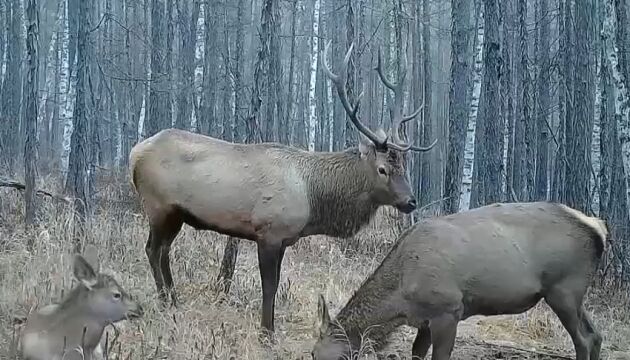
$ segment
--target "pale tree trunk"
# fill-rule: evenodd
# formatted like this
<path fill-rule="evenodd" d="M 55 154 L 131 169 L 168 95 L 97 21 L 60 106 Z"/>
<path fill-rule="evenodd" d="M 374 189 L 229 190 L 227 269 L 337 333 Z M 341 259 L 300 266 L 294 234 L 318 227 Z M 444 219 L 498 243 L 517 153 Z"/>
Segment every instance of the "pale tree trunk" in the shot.
<path fill-rule="evenodd" d="M 69 158 L 69 171 L 66 183 L 66 193 L 73 195 L 76 215 L 75 220 L 74 247 L 76 252 L 81 252 L 81 243 L 85 236 L 85 223 L 88 212 L 89 199 L 88 194 L 88 161 L 90 154 L 87 138 L 88 126 L 87 106 L 91 102 L 90 93 L 88 86 L 90 70 L 89 53 L 88 47 L 91 46 L 89 40 L 90 18 L 91 14 L 88 2 L 81 1 L 79 6 L 78 15 L 79 19 L 78 28 L 77 69 L 76 100 L 73 115 L 73 130 L 71 138 L 71 150 Z"/>
<path fill-rule="evenodd" d="M 309 85 L 308 105 L 309 111 L 308 143 L 309 151 L 315 151 L 315 135 L 317 122 L 316 109 L 316 84 L 319 54 L 319 23 L 321 0 L 315 0 L 313 16 L 313 35 L 311 39 L 310 76 Z"/>
<path fill-rule="evenodd" d="M 245 4 L 244 0 L 238 0 L 237 19 L 237 29 L 235 43 L 236 41 L 235 48 L 233 72 L 234 82 L 234 111 L 232 115 L 233 138 L 240 143 L 242 137 L 241 133 L 238 131 L 242 129 L 242 110 L 244 107 L 243 79 L 244 63 L 244 53 L 243 44 L 245 40 L 244 30 Z"/>
<path fill-rule="evenodd" d="M 472 0 L 452 0 L 452 48 L 451 83 L 449 93 L 449 138 L 445 177 L 445 200 L 442 207 L 442 212 L 446 214 L 455 213 L 459 210 L 460 195 L 462 181 L 464 146 L 468 124 L 468 107 L 466 96 L 470 78 L 468 54 L 470 31 L 470 17 L 472 6 Z"/>
<path fill-rule="evenodd" d="M 475 13 L 475 36 L 473 40 L 472 50 L 475 54 L 471 61 L 471 65 L 473 69 L 472 80 L 467 95 L 467 100 L 469 104 L 469 119 L 467 131 L 464 158 L 463 193 L 461 199 L 464 210 L 473 207 L 477 207 L 478 199 L 483 197 L 483 183 L 477 180 L 480 172 L 484 172 L 480 165 L 484 155 L 484 139 L 482 135 L 484 132 L 484 120 L 481 100 L 483 96 L 482 92 L 483 66 L 484 23 L 483 18 L 484 9 L 482 0 L 475 3 L 476 8 Z"/>
<path fill-rule="evenodd" d="M 27 228 L 35 224 L 36 208 L 36 198 L 35 181 L 37 174 L 37 153 L 38 149 L 37 138 L 38 109 L 37 105 L 39 61 L 38 52 L 39 14 L 36 0 L 28 0 L 26 11 L 27 36 L 26 43 L 28 72 L 24 92 L 25 99 L 23 101 L 26 107 L 25 119 L 26 131 L 26 137 L 24 153 L 25 173 L 25 224 Z M 33 239 L 29 236 L 28 245 L 30 250 L 33 245 Z"/>

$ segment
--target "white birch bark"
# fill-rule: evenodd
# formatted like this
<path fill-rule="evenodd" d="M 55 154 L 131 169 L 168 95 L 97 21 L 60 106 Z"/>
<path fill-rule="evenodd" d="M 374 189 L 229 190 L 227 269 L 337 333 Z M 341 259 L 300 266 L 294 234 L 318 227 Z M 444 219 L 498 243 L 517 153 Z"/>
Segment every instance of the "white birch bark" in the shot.
<path fill-rule="evenodd" d="M 460 206 L 461 210 L 469 209 L 472 182 L 474 159 L 474 144 L 476 123 L 478 112 L 482 81 L 483 59 L 484 28 L 483 13 L 483 6 L 481 6 L 479 17 L 480 17 L 477 32 L 477 46 L 475 49 L 474 70 L 472 78 L 473 84 L 469 114 L 469 119 L 464 154 L 464 164 L 462 184 L 462 193 L 460 201 Z"/>
<path fill-rule="evenodd" d="M 60 75 L 58 87 L 59 95 L 59 116 L 63 126 L 62 150 L 61 159 L 63 173 L 67 173 L 70 150 L 70 141 L 73 129 L 72 116 L 72 109 L 69 105 L 74 97 L 70 92 L 69 55 L 69 37 L 67 1 L 64 1 L 62 12 L 63 20 L 62 19 L 61 32 L 62 42 L 59 48 L 61 59 Z"/>
<path fill-rule="evenodd" d="M 318 62 L 319 44 L 319 21 L 321 0 L 316 0 L 314 5 L 313 26 L 313 35 L 311 39 L 311 51 L 310 76 L 309 87 L 308 106 L 309 110 L 308 143 L 308 147 L 309 151 L 315 151 L 315 135 L 317 122 L 316 109 L 316 86 Z"/>

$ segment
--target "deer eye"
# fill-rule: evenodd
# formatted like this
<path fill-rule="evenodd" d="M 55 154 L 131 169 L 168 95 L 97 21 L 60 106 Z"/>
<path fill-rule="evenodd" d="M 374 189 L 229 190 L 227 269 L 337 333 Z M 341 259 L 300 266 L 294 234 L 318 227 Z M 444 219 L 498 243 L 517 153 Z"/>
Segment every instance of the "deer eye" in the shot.
<path fill-rule="evenodd" d="M 378 170 L 379 174 L 383 175 L 387 175 L 387 172 L 385 168 L 383 167 L 379 167 Z"/>
<path fill-rule="evenodd" d="M 119 300 L 121 297 L 121 293 L 117 292 L 113 293 L 113 295 L 114 299 Z"/>

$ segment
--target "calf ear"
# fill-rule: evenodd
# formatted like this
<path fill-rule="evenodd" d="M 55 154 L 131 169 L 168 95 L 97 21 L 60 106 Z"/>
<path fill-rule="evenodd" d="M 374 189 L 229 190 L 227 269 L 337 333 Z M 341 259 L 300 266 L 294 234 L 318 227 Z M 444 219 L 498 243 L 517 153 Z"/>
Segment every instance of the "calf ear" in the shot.
<path fill-rule="evenodd" d="M 320 323 L 320 334 L 325 334 L 328 329 L 328 327 L 330 323 L 330 317 L 327 305 L 324 296 L 321 294 L 319 294 L 318 305 L 318 311 Z"/>
<path fill-rule="evenodd" d="M 97 281 L 97 277 L 95 272 L 91 265 L 80 255 L 76 254 L 74 258 L 74 276 L 85 286 L 90 290 L 96 285 Z"/>

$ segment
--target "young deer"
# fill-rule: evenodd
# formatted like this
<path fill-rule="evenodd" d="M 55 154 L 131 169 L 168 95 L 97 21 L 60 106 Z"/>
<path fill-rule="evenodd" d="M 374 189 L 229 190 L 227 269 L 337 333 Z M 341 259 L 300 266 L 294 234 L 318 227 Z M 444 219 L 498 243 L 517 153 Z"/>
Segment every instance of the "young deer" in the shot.
<path fill-rule="evenodd" d="M 91 360 L 100 356 L 101 351 L 100 343 L 105 327 L 110 324 L 129 318 L 138 318 L 144 314 L 141 305 L 134 301 L 111 276 L 95 272 L 91 265 L 80 255 L 76 255 L 74 259 L 74 275 L 80 283 L 58 304 L 50 304 L 43 307 L 38 311 L 28 316 L 22 336 L 20 346 L 22 358 L 26 360 Z"/>
<path fill-rule="evenodd" d="M 364 332 L 374 342 L 376 351 L 384 345 L 388 334 L 401 325 L 406 324 L 419 329 L 412 348 L 413 359 L 423 359 L 433 344 L 432 360 L 449 360 L 455 340 L 458 321 L 474 315 L 518 314 L 529 310 L 543 298 L 555 313 L 573 340 L 577 360 L 598 360 L 602 339 L 583 307 L 583 299 L 606 244 L 607 230 L 604 222 L 563 205 L 543 202 L 527 203 L 495 204 L 456 214 L 422 221 L 405 231 L 377 269 L 360 287 L 338 315 L 336 320 L 331 322 L 324 298 L 320 296 L 319 311 L 321 321 L 320 336 L 313 350 L 313 358 L 317 360 L 333 360 L 349 358 L 352 350 L 360 347 Z"/>

